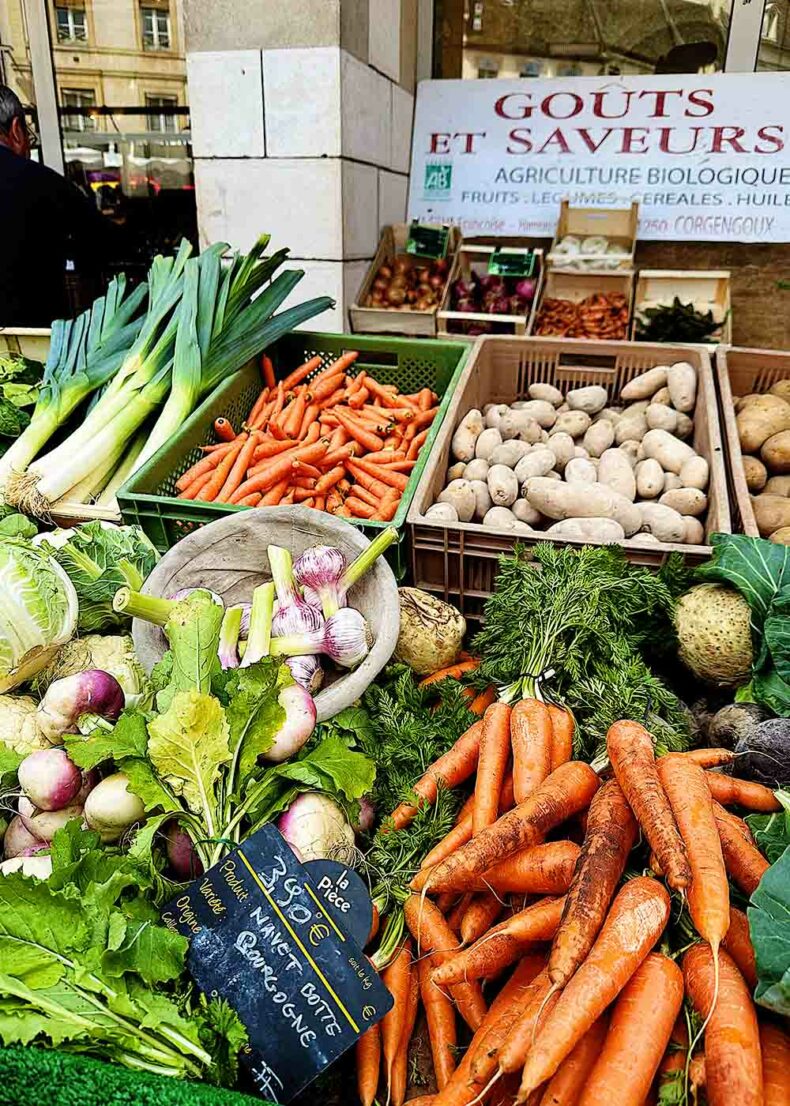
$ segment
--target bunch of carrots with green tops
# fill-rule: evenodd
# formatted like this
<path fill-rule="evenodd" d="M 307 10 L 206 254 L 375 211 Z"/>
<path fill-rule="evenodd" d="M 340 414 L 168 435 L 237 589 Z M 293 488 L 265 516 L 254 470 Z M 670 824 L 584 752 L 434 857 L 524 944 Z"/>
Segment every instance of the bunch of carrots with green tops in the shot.
<path fill-rule="evenodd" d="M 762 812 L 781 809 L 773 791 L 710 769 L 733 763 L 734 753 L 722 748 L 655 755 L 653 738 L 638 722 L 616 721 L 607 733 L 608 770 L 600 776 L 585 762 L 572 760 L 573 717 L 566 711 L 528 697 L 513 705 L 494 703 L 415 784 L 413 802 L 400 804 L 386 824 L 390 833 L 405 833 L 418 812 L 449 790 L 473 783 L 473 790 L 446 838 L 425 857 L 403 908 L 409 933 L 382 974 L 395 1005 L 358 1043 L 358 1093 L 363 1106 L 378 1101 L 400 1106 L 405 1100 L 409 1045 L 422 1004 L 430 1042 L 437 1093 L 411 1100 L 411 1106 L 513 1106 L 642 1106 L 695 1101 L 702 1085 L 707 1106 L 787 1106 L 790 1089 L 790 1038 L 781 1024 L 758 1015 L 751 996 L 758 979 L 746 915 L 731 903 L 752 895 L 768 866 L 744 821 L 724 806 Z M 670 923 L 671 892 L 693 926 L 678 940 L 679 923 Z"/>
<path fill-rule="evenodd" d="M 322 368 L 322 358 L 316 355 L 277 383 L 271 359 L 263 357 L 264 386 L 238 433 L 224 417 L 213 424 L 219 442 L 203 447 L 206 456 L 183 474 L 176 484 L 181 498 L 250 507 L 299 504 L 349 518 L 392 520 L 438 409 L 438 397 L 428 387 L 412 395 L 402 395 L 394 385 L 382 385 L 365 371 L 350 374 L 359 353 L 351 350 Z"/>

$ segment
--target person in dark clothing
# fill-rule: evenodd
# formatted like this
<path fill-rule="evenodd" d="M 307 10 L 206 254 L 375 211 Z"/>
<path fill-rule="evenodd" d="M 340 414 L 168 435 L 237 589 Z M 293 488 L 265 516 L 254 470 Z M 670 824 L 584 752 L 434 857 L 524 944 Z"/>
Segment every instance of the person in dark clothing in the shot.
<path fill-rule="evenodd" d="M 0 326 L 47 327 L 54 319 L 70 316 L 66 290 L 66 263 L 69 258 L 77 263 L 80 275 L 97 276 L 99 252 L 106 230 L 102 219 L 95 207 L 79 190 L 54 171 L 30 159 L 30 139 L 20 101 L 8 87 L 0 84 Z"/>

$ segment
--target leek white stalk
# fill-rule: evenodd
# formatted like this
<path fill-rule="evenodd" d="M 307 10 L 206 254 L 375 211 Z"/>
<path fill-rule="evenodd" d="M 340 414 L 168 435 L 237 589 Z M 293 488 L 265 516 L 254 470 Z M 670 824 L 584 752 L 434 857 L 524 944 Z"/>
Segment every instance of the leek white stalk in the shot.
<path fill-rule="evenodd" d="M 146 431 L 141 431 L 124 455 L 97 500 L 97 504 L 115 510 L 119 509 L 116 496 L 118 491 L 125 483 L 136 467 L 136 462 L 145 444 L 147 437 Z"/>
<path fill-rule="evenodd" d="M 272 622 L 275 590 L 272 581 L 255 587 L 250 615 L 249 632 L 243 658 L 240 667 L 247 667 L 268 655 L 270 651 Z"/>

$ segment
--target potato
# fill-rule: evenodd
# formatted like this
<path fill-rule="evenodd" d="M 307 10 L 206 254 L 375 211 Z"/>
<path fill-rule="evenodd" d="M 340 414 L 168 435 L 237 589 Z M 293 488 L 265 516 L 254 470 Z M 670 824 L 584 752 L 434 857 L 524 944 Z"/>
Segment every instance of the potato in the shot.
<path fill-rule="evenodd" d="M 457 462 L 450 466 L 447 471 L 447 478 L 448 482 L 453 480 L 463 478 L 465 470 L 467 466 L 464 462 Z"/>
<path fill-rule="evenodd" d="M 543 383 L 535 383 L 528 386 L 528 394 L 531 400 L 540 400 L 551 403 L 555 408 L 559 406 L 563 403 L 563 397 L 561 392 L 555 387 L 549 384 Z"/>
<path fill-rule="evenodd" d="M 554 467 L 560 472 L 563 471 L 568 461 L 575 456 L 575 445 L 572 437 L 565 432 L 559 432 L 550 436 L 546 446 L 553 452 L 556 462 Z"/>
<path fill-rule="evenodd" d="M 790 475 L 786 476 L 771 476 L 768 480 L 763 490 L 767 493 L 788 497 L 790 497 Z"/>
<path fill-rule="evenodd" d="M 777 544 L 790 545 L 790 526 L 785 526 L 773 532 L 770 536 L 768 540 Z"/>
<path fill-rule="evenodd" d="M 733 406 L 736 413 L 753 402 L 762 398 L 762 393 L 750 393 L 744 396 L 733 396 Z"/>
<path fill-rule="evenodd" d="M 507 507 L 499 506 L 493 506 L 486 514 L 482 521 L 484 526 L 500 529 L 511 530 L 515 529 L 517 521 L 516 516 Z"/>
<path fill-rule="evenodd" d="M 595 466 L 588 459 L 582 458 L 573 458 L 566 466 L 564 473 L 564 479 L 570 483 L 594 483 L 598 480 Z"/>
<path fill-rule="evenodd" d="M 637 463 L 635 473 L 637 494 L 642 499 L 656 499 L 664 489 L 664 473 L 658 462 L 653 459 L 645 459 Z"/>
<path fill-rule="evenodd" d="M 485 427 L 490 428 L 498 428 L 501 417 L 510 410 L 509 406 L 505 404 L 486 405 L 484 412 L 484 419 Z"/>
<path fill-rule="evenodd" d="M 604 408 L 608 401 L 608 392 L 602 385 L 590 385 L 585 387 L 568 390 L 565 398 L 571 410 L 581 410 L 592 416 Z"/>
<path fill-rule="evenodd" d="M 758 458 L 746 455 L 742 457 L 742 464 L 747 487 L 750 493 L 756 494 L 765 489 L 768 478 L 768 473 L 765 465 Z"/>
<path fill-rule="evenodd" d="M 514 516 L 520 521 L 533 528 L 538 527 L 542 520 L 542 516 L 525 498 L 518 498 L 512 505 L 510 509 Z"/>
<path fill-rule="evenodd" d="M 653 396 L 651 400 L 651 404 L 670 405 L 671 401 L 670 393 L 668 387 L 664 386 L 657 391 Z"/>
<path fill-rule="evenodd" d="M 697 376 L 695 368 L 689 362 L 679 362 L 672 365 L 668 370 L 666 383 L 669 391 L 672 404 L 676 411 L 686 413 L 693 411 L 696 402 Z"/>
<path fill-rule="evenodd" d="M 654 534 L 642 531 L 641 531 L 631 538 L 629 543 L 640 544 L 658 544 L 659 540 Z"/>
<path fill-rule="evenodd" d="M 763 493 L 752 498 L 752 505 L 759 532 L 762 537 L 769 537 L 777 530 L 790 526 L 790 499 L 776 495 Z"/>
<path fill-rule="evenodd" d="M 586 432 L 583 439 L 583 445 L 590 455 L 598 457 L 611 446 L 614 440 L 614 425 L 608 421 L 593 422 Z"/>
<path fill-rule="evenodd" d="M 487 482 L 486 480 L 474 480 L 469 482 L 474 491 L 475 501 L 474 519 L 481 521 L 492 505 L 492 501 Z"/>
<path fill-rule="evenodd" d="M 790 428 L 771 436 L 763 443 L 760 453 L 763 461 L 771 473 L 780 475 L 790 473 Z"/>
<path fill-rule="evenodd" d="M 554 470 L 552 470 L 545 474 L 545 478 L 547 478 L 558 481 L 562 481 L 562 477 L 559 473 Z"/>
<path fill-rule="evenodd" d="M 636 494 L 636 485 L 634 471 L 628 457 L 618 448 L 609 448 L 600 456 L 598 467 L 598 481 L 610 487 L 628 500 L 633 501 Z"/>
<path fill-rule="evenodd" d="M 454 506 L 449 502 L 437 502 L 429 507 L 426 511 L 424 518 L 436 521 L 440 521 L 459 522 L 458 514 Z"/>
<path fill-rule="evenodd" d="M 671 472 L 666 472 L 664 478 L 664 491 L 671 491 L 683 487 L 682 481 L 679 475 Z"/>
<path fill-rule="evenodd" d="M 549 432 L 544 428 L 540 428 L 540 437 L 539 441 L 543 443 L 547 442 L 549 437 Z"/>
<path fill-rule="evenodd" d="M 549 401 L 534 400 L 528 401 L 519 401 L 519 406 L 516 410 L 519 416 L 534 419 L 540 426 L 548 429 L 553 426 L 557 416 L 555 408 Z"/>
<path fill-rule="evenodd" d="M 544 477 L 537 477 L 530 480 L 524 490 L 525 496 L 533 507 L 545 516 L 559 520 L 582 517 L 603 517 L 612 518 L 619 522 L 627 535 L 635 532 L 641 524 L 641 513 L 630 501 L 605 484 L 597 483 L 580 485 L 554 482 Z"/>
<path fill-rule="evenodd" d="M 790 404 L 776 395 L 767 394 L 760 397 L 739 411 L 736 417 L 736 422 L 742 452 L 751 453 L 758 451 L 765 441 L 772 436 L 790 428 Z"/>
<path fill-rule="evenodd" d="M 632 415 L 625 415 L 620 419 L 615 427 L 614 441 L 619 445 L 628 440 L 641 441 L 648 431 L 648 425 L 644 414 L 636 414 Z"/>
<path fill-rule="evenodd" d="M 596 414 L 593 418 L 593 423 L 604 421 L 612 423 L 615 426 L 622 416 L 622 411 L 611 407 L 607 407 Z"/>
<path fill-rule="evenodd" d="M 574 539 L 584 539 L 605 544 L 618 543 L 625 539 L 625 535 L 622 526 L 613 519 L 602 517 L 580 517 L 567 519 L 553 523 L 545 532 L 555 536 Z"/>
<path fill-rule="evenodd" d="M 677 426 L 677 411 L 670 407 L 661 404 L 651 403 L 646 410 L 645 418 L 649 429 L 661 428 L 673 434 Z"/>
<path fill-rule="evenodd" d="M 509 439 L 495 447 L 491 453 L 490 458 L 490 464 L 503 464 L 510 468 L 514 468 L 518 461 L 530 451 L 532 447 L 529 443 L 516 439 Z"/>
<path fill-rule="evenodd" d="M 641 442 L 634 440 L 628 440 L 619 444 L 618 448 L 624 453 L 632 467 L 636 464 L 637 460 L 641 460 L 640 454 L 641 450 Z"/>
<path fill-rule="evenodd" d="M 681 467 L 679 475 L 682 486 L 706 490 L 709 482 L 709 465 L 706 459 L 698 455 L 687 460 Z"/>
<path fill-rule="evenodd" d="M 519 482 L 513 470 L 503 465 L 494 465 L 488 470 L 487 483 L 493 504 L 497 506 L 509 506 L 518 498 L 519 490 Z"/>
<path fill-rule="evenodd" d="M 437 497 L 437 503 L 450 503 L 455 509 L 460 522 L 469 522 L 473 517 L 476 505 L 476 499 L 473 487 L 469 481 L 462 479 L 452 481 Z"/>
<path fill-rule="evenodd" d="M 668 366 L 658 366 L 634 378 L 626 384 L 621 393 L 621 398 L 627 401 L 648 399 L 654 395 L 656 391 L 667 384 Z"/>
<path fill-rule="evenodd" d="M 706 494 L 698 488 L 681 487 L 676 489 L 667 490 L 659 497 L 659 503 L 672 508 L 681 514 L 696 517 L 704 514 L 707 509 L 708 502 Z"/>
<path fill-rule="evenodd" d="M 482 431 L 478 437 L 475 446 L 475 457 L 479 459 L 483 459 L 490 462 L 491 455 L 495 447 L 502 444 L 503 439 L 502 434 L 498 428 L 494 427 L 490 427 Z"/>
<path fill-rule="evenodd" d="M 693 421 L 686 413 L 678 412 L 677 424 L 675 432 L 675 436 L 682 440 L 689 438 L 693 431 Z"/>
<path fill-rule="evenodd" d="M 668 506 L 651 501 L 636 504 L 642 519 L 641 531 L 652 534 L 661 542 L 674 543 L 682 543 L 685 539 L 685 524 L 680 513 Z"/>
<path fill-rule="evenodd" d="M 643 460 L 648 459 L 642 442 L 637 443 L 638 446 L 635 459 L 636 463 Z"/>
<path fill-rule="evenodd" d="M 516 465 L 514 471 L 519 485 L 533 476 L 545 476 L 555 465 L 555 454 L 546 446 L 538 446 L 533 448 L 529 454 L 521 458 Z"/>
<path fill-rule="evenodd" d="M 475 446 L 477 438 L 484 429 L 482 413 L 474 408 L 466 414 L 455 431 L 452 439 L 451 448 L 453 457 L 457 460 L 466 462 L 473 459 L 475 455 Z"/>
<path fill-rule="evenodd" d="M 790 378 L 777 381 L 769 388 L 769 393 L 782 399 L 790 403 Z"/>
<path fill-rule="evenodd" d="M 574 457 L 576 458 L 589 459 L 589 453 L 583 445 L 576 445 L 574 449 Z"/>
<path fill-rule="evenodd" d="M 539 441 L 541 434 L 541 427 L 536 420 L 523 411 L 515 411 L 511 409 L 500 419 L 499 430 L 504 441 L 515 438 L 531 443 Z"/>
<path fill-rule="evenodd" d="M 703 525 L 700 519 L 688 515 L 683 517 L 685 527 L 684 542 L 687 544 L 701 545 L 705 543 L 705 533 Z"/>
<path fill-rule="evenodd" d="M 647 456 L 656 459 L 661 465 L 665 472 L 672 472 L 678 474 L 685 462 L 696 455 L 693 449 L 663 429 L 651 429 L 644 435 L 643 442 Z"/>
<path fill-rule="evenodd" d="M 563 401 L 563 402 L 560 406 L 556 408 L 557 414 L 568 412 L 570 408 L 567 402 Z"/>
<path fill-rule="evenodd" d="M 471 482 L 475 480 L 485 480 L 489 471 L 490 463 L 483 458 L 477 458 L 467 463 L 464 474 L 464 478 Z"/>
<path fill-rule="evenodd" d="M 582 436 L 587 430 L 591 424 L 591 418 L 587 413 L 580 411 L 569 411 L 558 414 L 556 421 L 550 431 L 550 437 L 557 433 L 568 433 L 571 437 L 576 438 Z"/>

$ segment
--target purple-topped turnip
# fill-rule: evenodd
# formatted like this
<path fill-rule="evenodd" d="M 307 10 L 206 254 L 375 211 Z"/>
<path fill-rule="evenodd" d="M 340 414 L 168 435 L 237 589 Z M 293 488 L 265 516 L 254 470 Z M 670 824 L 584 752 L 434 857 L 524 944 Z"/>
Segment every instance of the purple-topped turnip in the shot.
<path fill-rule="evenodd" d="M 54 681 L 48 688 L 38 708 L 36 720 L 40 732 L 53 745 L 59 745 L 64 734 L 78 732 L 79 719 L 86 714 L 96 715 L 111 722 L 116 721 L 125 705 L 124 691 L 115 677 L 99 669 L 91 669 Z"/>
<path fill-rule="evenodd" d="M 82 773 L 61 748 L 53 747 L 34 751 L 21 762 L 18 769 L 18 780 L 23 793 L 35 807 L 44 811 L 53 811 L 61 809 L 74 802 L 83 785 Z"/>

